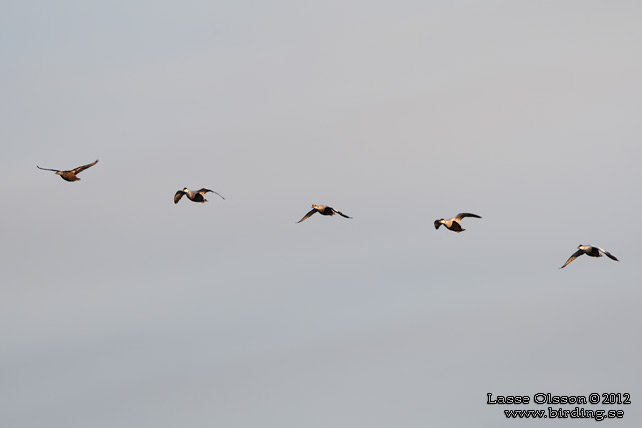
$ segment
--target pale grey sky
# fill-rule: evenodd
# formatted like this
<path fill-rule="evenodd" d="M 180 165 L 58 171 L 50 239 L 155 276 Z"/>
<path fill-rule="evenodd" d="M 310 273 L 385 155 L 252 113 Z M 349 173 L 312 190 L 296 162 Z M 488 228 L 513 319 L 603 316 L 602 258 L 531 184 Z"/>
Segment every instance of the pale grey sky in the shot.
<path fill-rule="evenodd" d="M 486 405 L 486 393 L 581 395 L 610 392 L 632 394 L 622 420 L 603 420 L 599 426 L 639 427 L 641 422 L 640 267 L 636 245 L 642 230 L 634 214 L 641 211 L 642 4 L 635 2 L 570 1 L 548 2 L 498 1 L 154 2 L 12 1 L 0 5 L 0 128 L 3 206 L 0 227 L 0 284 L 0 426 L 20 428 L 309 427 L 411 427 L 584 426 L 592 421 L 507 421 L 500 406 Z M 175 190 L 205 186 L 228 198 L 210 197 L 207 205 L 171 201 Z M 621 261 L 583 257 L 558 270 L 580 243 L 603 246 Z M 434 230 L 433 220 L 466 211 L 484 218 L 464 220 L 465 233 Z M 81 182 L 69 183 L 34 166 L 70 169 L 100 158 L 100 163 L 80 174 Z M 355 219 L 316 216 L 295 225 L 313 203 L 330 205 Z"/>

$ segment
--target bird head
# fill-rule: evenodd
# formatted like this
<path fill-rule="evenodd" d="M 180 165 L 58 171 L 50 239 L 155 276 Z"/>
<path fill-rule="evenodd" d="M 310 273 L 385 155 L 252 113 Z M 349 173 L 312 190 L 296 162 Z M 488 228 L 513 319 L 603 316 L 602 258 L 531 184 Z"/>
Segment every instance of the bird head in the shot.
<path fill-rule="evenodd" d="M 186 193 L 189 191 L 188 188 L 184 187 L 182 191 Z"/>
<path fill-rule="evenodd" d="M 314 209 L 318 207 L 317 206 L 316 204 L 312 204 L 312 208 Z"/>

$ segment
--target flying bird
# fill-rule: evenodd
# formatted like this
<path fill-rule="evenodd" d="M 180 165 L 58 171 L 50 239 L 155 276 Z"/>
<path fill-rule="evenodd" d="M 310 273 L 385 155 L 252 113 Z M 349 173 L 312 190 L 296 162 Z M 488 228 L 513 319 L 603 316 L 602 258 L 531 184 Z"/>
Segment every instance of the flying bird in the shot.
<path fill-rule="evenodd" d="M 183 190 L 178 190 L 174 196 L 174 201 L 176 205 L 185 194 L 191 201 L 196 202 L 204 203 L 208 201 L 203 197 L 207 192 L 211 192 L 216 194 L 223 199 L 225 199 L 223 196 L 212 190 L 204 188 L 196 191 L 191 191 L 187 188 L 183 188 Z"/>
<path fill-rule="evenodd" d="M 42 168 L 38 166 L 36 167 L 42 170 L 53 171 L 63 179 L 69 182 L 79 181 L 81 179 L 77 177 L 77 173 L 78 174 L 86 169 L 91 167 L 97 163 L 98 163 L 98 158 L 97 160 L 89 164 L 75 168 L 75 169 L 64 171 L 53 169 Z"/>
<path fill-rule="evenodd" d="M 560 269 L 565 267 L 574 260 L 578 257 L 584 254 L 593 257 L 602 257 L 602 253 L 611 259 L 616 261 L 620 261 L 617 258 L 607 251 L 599 247 L 595 247 L 590 245 L 585 246 L 580 244 L 577 251 L 571 255 L 565 263 Z"/>
<path fill-rule="evenodd" d="M 318 205 L 312 204 L 312 208 L 300 221 L 296 222 L 299 223 L 305 220 L 317 212 L 323 215 L 330 216 L 334 216 L 332 215 L 338 214 L 343 217 L 351 219 L 352 218 L 331 207 L 323 205 Z"/>
<path fill-rule="evenodd" d="M 460 222 L 463 218 L 467 217 L 482 218 L 476 214 L 466 213 L 460 213 L 452 219 L 447 220 L 443 219 L 435 220 L 434 223 L 435 229 L 439 229 L 440 226 L 443 225 L 450 230 L 458 233 L 467 230 L 462 228 Z"/>

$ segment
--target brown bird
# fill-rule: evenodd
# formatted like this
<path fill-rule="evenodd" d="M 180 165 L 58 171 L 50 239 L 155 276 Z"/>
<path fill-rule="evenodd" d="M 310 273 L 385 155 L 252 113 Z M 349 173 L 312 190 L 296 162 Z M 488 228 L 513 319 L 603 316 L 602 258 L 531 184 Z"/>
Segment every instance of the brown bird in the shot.
<path fill-rule="evenodd" d="M 338 214 L 343 217 L 351 219 L 352 218 L 331 207 L 323 205 L 318 205 L 312 204 L 312 208 L 300 221 L 296 222 L 299 223 L 303 221 L 317 212 L 323 215 L 330 216 L 334 216 L 332 215 Z"/>
<path fill-rule="evenodd" d="M 450 230 L 458 233 L 466 230 L 461 227 L 460 222 L 463 218 L 467 217 L 482 218 L 476 214 L 466 213 L 460 213 L 452 219 L 447 220 L 443 219 L 435 220 L 434 223 L 435 229 L 439 229 L 442 224 Z"/>
<path fill-rule="evenodd" d="M 599 247 L 590 246 L 590 245 L 585 246 L 580 244 L 577 251 L 572 255 L 569 258 L 565 263 L 560 269 L 565 267 L 574 260 L 581 255 L 585 254 L 591 257 L 602 257 L 602 253 L 611 259 L 616 261 L 620 261 L 618 259 L 607 251 Z"/>
<path fill-rule="evenodd" d="M 216 194 L 223 199 L 225 199 L 224 197 L 216 192 L 209 189 L 203 188 L 199 190 L 195 191 L 191 191 L 187 188 L 183 188 L 183 191 L 180 190 L 175 193 L 174 199 L 175 205 L 182 198 L 185 194 L 191 201 L 196 202 L 204 203 L 208 201 L 203 197 L 207 192 L 211 192 Z"/>
<path fill-rule="evenodd" d="M 98 162 L 98 158 L 97 160 L 89 164 L 82 166 L 76 168 L 72 170 L 64 171 L 53 169 L 42 168 L 38 166 L 36 167 L 42 170 L 53 171 L 63 179 L 70 182 L 78 181 L 81 179 L 77 177 L 77 174 L 94 165 Z"/>

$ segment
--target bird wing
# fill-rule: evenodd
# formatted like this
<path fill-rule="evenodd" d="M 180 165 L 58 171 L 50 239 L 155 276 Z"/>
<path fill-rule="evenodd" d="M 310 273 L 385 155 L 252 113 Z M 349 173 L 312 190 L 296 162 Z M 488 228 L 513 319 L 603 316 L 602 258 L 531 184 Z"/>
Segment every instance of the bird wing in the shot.
<path fill-rule="evenodd" d="M 334 213 L 338 214 L 343 217 L 346 218 L 347 218 L 351 219 L 353 217 L 350 217 L 344 214 L 339 211 L 332 208 L 331 209 Z"/>
<path fill-rule="evenodd" d="M 454 218 L 458 221 L 466 217 L 482 218 L 482 217 L 475 214 L 469 213 L 460 213 Z"/>
<path fill-rule="evenodd" d="M 560 269 L 565 267 L 566 266 L 578 257 L 585 253 L 582 251 L 584 250 L 577 250 L 573 255 L 569 257 L 569 258 L 565 263 Z"/>
<path fill-rule="evenodd" d="M 181 190 L 180 190 L 176 192 L 174 196 L 174 200 L 175 204 L 179 202 L 180 200 L 186 193 Z"/>
<path fill-rule="evenodd" d="M 38 169 L 50 171 L 60 172 L 60 170 L 52 169 L 42 168 L 38 166 L 37 167 Z"/>
<path fill-rule="evenodd" d="M 203 195 L 208 192 L 210 192 L 216 194 L 222 198 L 222 199 L 226 199 L 223 196 L 216 192 L 210 189 L 202 188 L 196 192 L 199 193 Z"/>
<path fill-rule="evenodd" d="M 618 261 L 620 261 L 617 258 L 607 251 L 599 247 L 594 247 L 596 248 L 608 257 L 613 260 Z"/>
<path fill-rule="evenodd" d="M 98 158 L 97 160 L 89 164 L 78 167 L 70 171 L 70 172 L 74 174 L 74 175 L 79 173 L 88 168 L 89 168 L 97 163 L 98 163 Z"/>
<path fill-rule="evenodd" d="M 317 211 L 316 209 L 312 209 L 300 220 L 296 223 L 299 223 L 310 217 L 312 215 L 316 213 Z"/>

